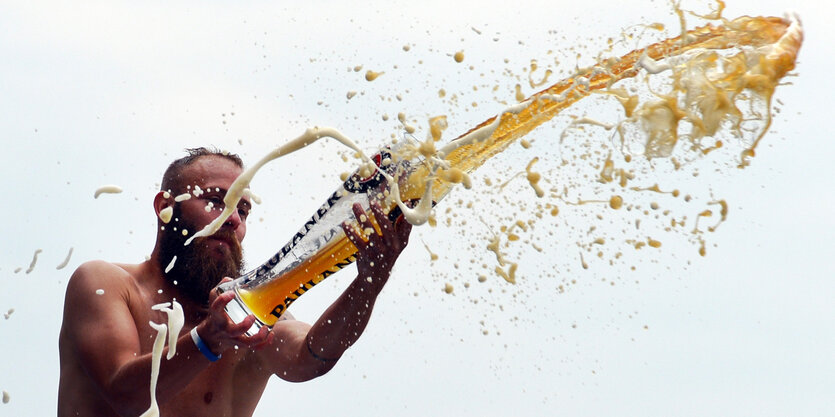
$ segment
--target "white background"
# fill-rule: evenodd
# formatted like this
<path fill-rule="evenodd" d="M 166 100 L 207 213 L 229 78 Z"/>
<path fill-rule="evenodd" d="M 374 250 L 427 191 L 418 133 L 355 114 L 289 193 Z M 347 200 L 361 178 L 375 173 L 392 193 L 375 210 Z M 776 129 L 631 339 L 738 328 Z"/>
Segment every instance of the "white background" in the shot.
<path fill-rule="evenodd" d="M 366 334 L 329 375 L 304 384 L 272 380 L 255 414 L 412 416 L 599 415 L 682 416 L 825 416 L 835 414 L 835 329 L 832 196 L 832 68 L 833 10 L 827 1 L 730 1 L 724 16 L 800 14 L 806 34 L 797 69 L 777 91 L 779 113 L 750 167 L 739 171 L 732 162 L 701 161 L 703 176 L 670 182 L 671 186 L 728 200 L 729 220 L 708 236 L 708 256 L 701 258 L 687 233 L 667 234 L 648 219 L 649 234 L 664 237 L 661 249 L 636 251 L 617 245 L 626 255 L 615 262 L 585 254 L 589 269 L 580 268 L 583 231 L 596 226 L 608 241 L 623 241 L 622 225 L 595 217 L 606 210 L 537 199 L 522 178 L 485 198 L 484 174 L 503 183 L 536 155 L 544 184 L 557 190 L 582 182 L 559 168 L 551 148 L 571 119 L 560 117 L 531 134 L 533 148 L 514 146 L 475 175 L 475 192 L 453 191 L 448 204 L 475 198 L 475 205 L 446 227 L 441 209 L 437 228 L 419 227 L 381 298 Z M 185 148 L 209 144 L 240 153 L 248 165 L 312 125 L 335 126 L 370 151 L 403 130 L 396 115 L 403 111 L 423 139 L 428 116 L 446 114 L 451 122 L 445 138 L 455 137 L 514 101 L 516 83 L 529 95 L 527 76 L 531 59 L 538 59 L 537 80 L 552 68 L 552 82 L 595 60 L 677 34 L 679 22 L 666 1 L 602 2 L 381 2 L 375 5 L 314 1 L 290 6 L 269 2 L 70 2 L 58 1 L 0 2 L 0 130 L 5 217 L 0 224 L 0 312 L 15 311 L 0 323 L 0 389 L 10 393 L 10 403 L 0 405 L 0 416 L 54 415 L 58 380 L 57 341 L 67 280 L 73 269 L 88 259 L 140 263 L 153 247 L 154 225 L 151 202 L 164 167 Z M 338 183 L 337 174 L 352 169 L 336 144 L 321 144 L 265 167 L 252 185 L 265 202 L 253 213 L 245 246 L 250 266 L 258 265 L 280 247 Z M 506 247 L 508 256 L 521 264 L 515 286 L 491 273 L 497 259 L 484 249 L 495 227 L 512 224 L 513 210 L 547 203 L 559 204 L 563 221 L 542 222 L 528 235 L 543 251 L 521 243 Z M 353 275 L 346 270 L 306 295 L 292 309 L 297 318 L 313 321 Z M 619 39 L 621 30 L 655 22 L 665 23 L 666 33 L 649 30 L 607 54 L 606 38 Z M 105 184 L 118 184 L 125 192 L 93 199 L 93 191 Z M 594 103 L 566 113 L 597 117 Z M 605 142 L 610 135 L 599 130 L 580 139 Z M 666 180 L 648 175 L 634 182 L 644 187 Z M 635 204 L 648 205 L 656 196 L 637 193 Z M 363 79 L 366 70 L 385 72 L 372 83 Z M 56 271 L 71 247 L 75 249 L 68 267 Z M 25 274 L 36 249 L 42 249 L 32 273 Z M 456 51 L 465 52 L 462 64 L 452 60 Z M 442 291 L 446 282 L 455 286 L 452 295 Z M 426 246 L 441 258 L 432 263 Z"/>

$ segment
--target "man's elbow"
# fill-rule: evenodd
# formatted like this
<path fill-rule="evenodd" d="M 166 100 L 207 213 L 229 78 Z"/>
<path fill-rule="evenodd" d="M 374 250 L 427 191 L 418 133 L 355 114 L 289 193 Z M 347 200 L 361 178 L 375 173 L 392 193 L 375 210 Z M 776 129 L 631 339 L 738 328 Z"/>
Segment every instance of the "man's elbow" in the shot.
<path fill-rule="evenodd" d="M 327 362 L 316 361 L 316 362 L 294 369 L 277 370 L 273 373 L 284 381 L 296 383 L 306 382 L 327 374 L 336 365 L 337 361 Z"/>

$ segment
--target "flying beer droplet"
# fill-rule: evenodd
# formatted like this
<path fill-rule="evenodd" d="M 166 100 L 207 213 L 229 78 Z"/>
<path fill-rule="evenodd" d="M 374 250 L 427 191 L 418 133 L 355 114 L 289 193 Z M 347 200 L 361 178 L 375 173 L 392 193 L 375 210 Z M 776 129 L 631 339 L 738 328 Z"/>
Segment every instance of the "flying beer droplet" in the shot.
<path fill-rule="evenodd" d="M 365 79 L 370 82 L 375 80 L 381 75 L 385 73 L 383 72 L 377 72 L 369 70 L 368 70 L 365 75 Z"/>

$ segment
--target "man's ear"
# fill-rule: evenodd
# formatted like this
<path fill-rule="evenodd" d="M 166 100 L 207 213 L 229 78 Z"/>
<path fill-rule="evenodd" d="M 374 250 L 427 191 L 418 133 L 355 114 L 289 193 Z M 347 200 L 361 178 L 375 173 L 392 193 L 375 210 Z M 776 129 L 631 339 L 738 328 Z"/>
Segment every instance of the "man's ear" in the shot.
<path fill-rule="evenodd" d="M 161 213 L 164 209 L 173 205 L 173 199 L 170 194 L 164 191 L 160 191 L 155 195 L 153 204 L 156 216 L 159 218 Z M 165 196 L 168 195 L 168 198 Z"/>

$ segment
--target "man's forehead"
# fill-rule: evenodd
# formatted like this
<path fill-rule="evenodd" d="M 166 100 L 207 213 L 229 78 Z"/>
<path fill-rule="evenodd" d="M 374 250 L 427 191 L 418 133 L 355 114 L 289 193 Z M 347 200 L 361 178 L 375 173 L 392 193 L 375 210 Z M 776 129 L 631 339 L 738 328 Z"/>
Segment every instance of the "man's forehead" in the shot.
<path fill-rule="evenodd" d="M 208 155 L 199 158 L 187 166 L 181 173 L 181 187 L 188 189 L 194 189 L 198 187 L 206 193 L 218 192 L 225 195 L 233 182 L 241 173 L 244 170 L 234 162 L 226 158 L 212 155 Z M 245 205 L 251 207 L 251 203 L 248 197 L 244 196 L 240 201 Z"/>
<path fill-rule="evenodd" d="M 202 188 L 215 187 L 227 188 L 243 170 L 237 164 L 230 160 L 219 156 L 210 155 L 200 157 L 183 169 L 182 174 L 183 185 L 198 185 Z"/>

